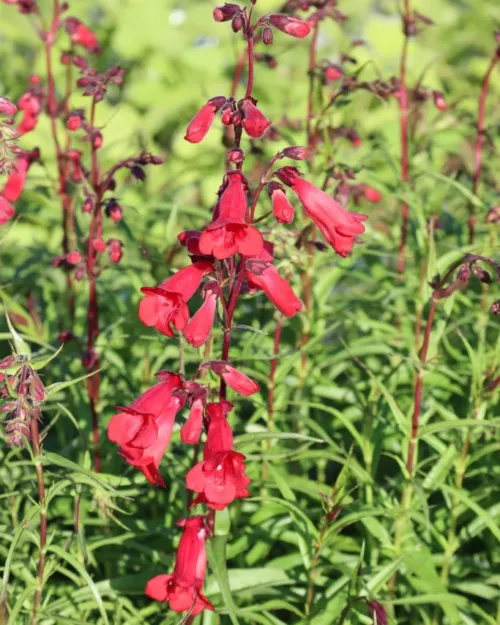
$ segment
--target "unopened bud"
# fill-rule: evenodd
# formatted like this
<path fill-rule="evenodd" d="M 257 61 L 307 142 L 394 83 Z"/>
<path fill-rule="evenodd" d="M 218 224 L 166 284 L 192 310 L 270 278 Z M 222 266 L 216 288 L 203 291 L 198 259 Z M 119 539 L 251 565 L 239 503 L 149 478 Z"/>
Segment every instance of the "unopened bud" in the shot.
<path fill-rule="evenodd" d="M 228 154 L 228 160 L 233 163 L 236 164 L 243 162 L 245 155 L 243 150 L 239 148 L 235 148 L 231 150 L 230 150 Z"/>
<path fill-rule="evenodd" d="M 462 265 L 459 270 L 457 276 L 459 280 L 463 282 L 467 282 L 469 280 L 471 272 L 470 267 L 469 265 Z"/>
<path fill-rule="evenodd" d="M 306 148 L 299 146 L 290 146 L 281 151 L 281 155 L 286 158 L 289 158 L 295 160 L 304 160 L 307 156 L 307 152 Z"/>
<path fill-rule="evenodd" d="M 271 45 L 273 42 L 273 31 L 271 27 L 267 26 L 266 25 L 263 29 L 262 34 L 262 40 L 265 45 Z"/>
<path fill-rule="evenodd" d="M 486 217 L 486 223 L 499 223 L 500 221 L 500 205 L 490 208 L 489 210 Z"/>
<path fill-rule="evenodd" d="M 473 272 L 476 278 L 480 280 L 482 282 L 486 284 L 490 284 L 492 283 L 492 279 L 490 275 L 486 270 L 479 266 L 475 265 L 473 267 Z"/>
<path fill-rule="evenodd" d="M 243 29 L 244 25 L 244 21 L 243 17 L 241 13 L 237 13 L 233 18 L 231 24 L 233 32 L 237 33 L 238 32 Z"/>
<path fill-rule="evenodd" d="M 285 33 L 298 38 L 304 38 L 309 34 L 310 28 L 307 23 L 299 19 L 282 14 L 270 14 L 268 19 L 271 24 L 279 30 Z"/>
<path fill-rule="evenodd" d="M 443 93 L 439 91 L 434 90 L 432 96 L 433 94 L 433 97 L 434 103 L 437 109 L 443 111 L 447 110 L 447 106 Z"/>
<path fill-rule="evenodd" d="M 142 181 L 142 182 L 146 180 L 146 175 L 143 169 L 137 165 L 135 165 L 131 168 L 131 172 L 134 177 L 138 180 Z"/>
<path fill-rule="evenodd" d="M 497 300 L 491 305 L 490 310 L 491 313 L 497 316 L 500 315 L 500 300 Z"/>

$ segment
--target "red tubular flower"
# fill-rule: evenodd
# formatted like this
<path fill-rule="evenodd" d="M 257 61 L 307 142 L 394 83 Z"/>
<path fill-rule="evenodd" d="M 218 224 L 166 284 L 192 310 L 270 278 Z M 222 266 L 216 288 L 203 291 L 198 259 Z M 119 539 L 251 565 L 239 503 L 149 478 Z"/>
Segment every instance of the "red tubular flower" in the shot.
<path fill-rule="evenodd" d="M 13 206 L 0 194 L 0 226 L 5 224 L 13 218 L 15 214 L 15 210 Z"/>
<path fill-rule="evenodd" d="M 66 18 L 66 29 L 70 37 L 73 44 L 80 45 L 91 52 L 98 52 L 100 49 L 99 43 L 95 33 L 86 26 L 79 20 L 73 17 Z"/>
<path fill-rule="evenodd" d="M 262 290 L 281 313 L 288 317 L 292 317 L 298 313 L 302 308 L 302 303 L 295 294 L 287 281 L 281 277 L 275 267 L 271 263 L 273 260 L 273 245 L 267 241 L 263 251 L 257 260 L 252 259 L 247 262 L 246 277 L 249 287 Z"/>
<path fill-rule="evenodd" d="M 310 26 L 302 20 L 281 14 L 270 14 L 268 17 L 270 23 L 279 30 L 289 35 L 299 38 L 304 38 L 310 33 Z"/>
<path fill-rule="evenodd" d="M 216 312 L 219 293 L 218 283 L 215 281 L 211 281 L 204 287 L 204 302 L 189 322 L 184 329 L 184 334 L 187 341 L 195 347 L 199 347 L 205 343 L 208 339 L 212 330 Z"/>
<path fill-rule="evenodd" d="M 260 390 L 260 386 L 243 373 L 229 364 L 225 361 L 210 361 L 205 364 L 213 371 L 221 377 L 228 386 L 243 396 L 249 396 L 256 393 Z"/>
<path fill-rule="evenodd" d="M 212 256 L 220 260 L 228 258 L 238 253 L 245 256 L 254 256 L 259 254 L 263 246 L 263 238 L 259 231 L 245 221 L 248 209 L 246 190 L 246 180 L 240 171 L 233 170 L 226 173 L 225 185 L 214 213 L 214 219 L 201 235 L 199 242 L 199 248 L 202 254 Z"/>
<path fill-rule="evenodd" d="M 245 475 L 244 455 L 234 451 L 232 430 L 227 420 L 227 415 L 232 406 L 228 401 L 207 405 L 207 412 L 209 420 L 207 439 L 204 449 L 204 460 L 193 467 L 186 476 L 186 484 L 187 488 L 200 494 L 192 504 L 205 503 L 211 508 L 221 510 L 236 499 L 249 496 L 247 488 L 251 480 Z"/>
<path fill-rule="evenodd" d="M 267 119 L 255 105 L 255 100 L 252 98 L 248 98 L 242 101 L 241 108 L 243 115 L 242 125 L 246 133 L 253 138 L 258 138 L 262 137 L 267 129 L 271 125 L 271 121 Z"/>
<path fill-rule="evenodd" d="M 139 468 L 151 484 L 165 487 L 165 483 L 159 473 L 159 464 L 169 444 L 176 415 L 185 403 L 185 395 L 181 390 L 183 378 L 170 372 L 159 372 L 158 377 L 160 382 L 148 390 L 135 400 L 129 407 L 121 408 L 121 412 L 112 417 L 108 426 L 108 439 L 120 445 L 120 453 L 125 459 L 130 464 Z"/>
<path fill-rule="evenodd" d="M 169 603 L 172 610 L 176 612 L 190 611 L 193 617 L 206 609 L 213 610 L 214 608 L 210 601 L 203 595 L 202 589 L 206 573 L 207 561 L 205 543 L 207 536 L 207 531 L 203 516 L 193 516 L 182 520 L 177 524 L 184 529 L 177 551 L 175 568 L 172 575 L 166 574 L 156 576 L 146 583 L 145 594 L 153 600 Z"/>
<path fill-rule="evenodd" d="M 203 256 L 203 255 L 199 247 L 199 240 L 201 236 L 201 232 L 188 230 L 180 233 L 177 238 L 179 242 L 182 246 L 186 247 L 188 253 L 197 256 Z"/>
<path fill-rule="evenodd" d="M 334 81 L 339 79 L 343 77 L 344 73 L 341 67 L 337 65 L 333 64 L 329 64 L 324 70 L 324 76 L 326 80 L 330 81 Z"/>
<path fill-rule="evenodd" d="M 199 143 L 206 135 L 210 129 L 214 121 L 217 112 L 226 102 L 226 97 L 220 96 L 211 99 L 198 111 L 189 124 L 186 131 L 185 139 L 191 143 Z"/>
<path fill-rule="evenodd" d="M 283 183 L 288 185 L 295 191 L 307 213 L 322 232 L 326 239 L 337 253 L 344 257 L 350 255 L 356 237 L 364 232 L 365 228 L 362 222 L 367 219 L 366 215 L 347 211 L 334 199 L 307 181 L 301 178 L 297 170 L 291 167 L 285 167 L 277 171 L 278 176 Z"/>
<path fill-rule="evenodd" d="M 272 182 L 268 184 L 268 192 L 272 202 L 273 215 L 278 222 L 288 224 L 292 222 L 294 218 L 294 209 L 287 198 L 284 190 L 280 183 Z"/>
<path fill-rule="evenodd" d="M 198 289 L 204 276 L 214 271 L 213 263 L 206 261 L 200 261 L 182 269 L 157 287 L 144 287 L 140 290 L 147 296 L 140 303 L 138 312 L 140 320 L 147 326 L 154 327 L 163 334 L 169 337 L 174 337 L 172 325 L 178 330 L 183 330 L 189 319 L 189 310 L 186 303 Z"/>

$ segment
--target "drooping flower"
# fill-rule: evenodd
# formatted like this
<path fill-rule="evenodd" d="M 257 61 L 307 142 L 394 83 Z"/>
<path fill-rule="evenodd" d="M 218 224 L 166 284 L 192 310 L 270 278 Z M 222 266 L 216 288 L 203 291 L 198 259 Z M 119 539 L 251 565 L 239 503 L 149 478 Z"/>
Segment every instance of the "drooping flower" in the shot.
<path fill-rule="evenodd" d="M 365 228 L 362 222 L 367 219 L 367 215 L 347 211 L 335 200 L 326 193 L 300 177 L 299 173 L 294 167 L 284 167 L 277 171 L 278 176 L 283 183 L 291 187 L 298 196 L 305 210 L 324 235 L 326 239 L 337 253 L 344 257 L 351 253 L 356 237 L 364 232 Z"/>
<path fill-rule="evenodd" d="M 294 218 L 294 209 L 288 199 L 282 186 L 279 183 L 273 182 L 268 183 L 268 192 L 272 202 L 273 215 L 278 222 L 288 224 L 292 222 Z"/>
<path fill-rule="evenodd" d="M 91 52 L 98 52 L 100 49 L 99 43 L 97 37 L 94 32 L 85 25 L 78 19 L 74 17 L 67 18 L 65 23 L 67 32 L 70 36 L 72 43 L 76 45 L 80 45 Z"/>
<path fill-rule="evenodd" d="M 280 276 L 276 268 L 271 264 L 273 260 L 273 245 L 266 241 L 263 251 L 257 259 L 248 260 L 246 266 L 246 278 L 250 288 L 263 290 L 267 296 L 280 312 L 288 317 L 292 317 L 302 309 L 302 303 L 295 294 L 287 281 Z"/>
<path fill-rule="evenodd" d="M 294 37 L 303 38 L 309 34 L 310 30 L 310 26 L 305 22 L 299 19 L 282 14 L 270 14 L 268 17 L 270 23 L 279 30 Z"/>
<path fill-rule="evenodd" d="M 253 226 L 246 222 L 248 205 L 246 191 L 247 185 L 246 180 L 241 172 L 237 170 L 227 172 L 224 185 L 214 215 L 214 219 L 203 232 L 199 240 L 199 248 L 202 254 L 212 256 L 221 260 L 231 257 L 238 253 L 245 256 L 255 256 L 261 252 L 263 245 L 263 238 L 259 231 Z"/>
<path fill-rule="evenodd" d="M 15 214 L 15 210 L 13 206 L 0 194 L 0 226 L 5 224 L 13 218 Z"/>
<path fill-rule="evenodd" d="M 189 321 L 189 310 L 186 302 L 192 297 L 199 287 L 203 278 L 214 270 L 213 265 L 210 261 L 200 261 L 182 269 L 157 287 L 144 287 L 140 290 L 147 296 L 140 301 L 138 314 L 141 321 L 147 326 L 154 327 L 163 334 L 170 337 L 174 336 L 172 326 L 178 330 L 183 330 Z"/>
<path fill-rule="evenodd" d="M 247 135 L 253 138 L 258 138 L 262 137 L 267 129 L 271 125 L 271 121 L 267 119 L 257 107 L 253 98 L 247 98 L 241 103 L 241 108 L 243 115 L 242 125 Z"/>
<path fill-rule="evenodd" d="M 227 102 L 226 98 L 222 96 L 218 96 L 207 101 L 192 119 L 187 128 L 185 138 L 188 142 L 196 144 L 203 140 L 213 124 L 217 111 Z"/>
<path fill-rule="evenodd" d="M 214 608 L 210 601 L 205 597 L 202 591 L 204 581 L 206 574 L 207 562 L 205 542 L 208 534 L 203 516 L 193 516 L 184 519 L 177 523 L 183 530 L 177 551 L 175 567 L 172 574 L 158 575 L 147 582 L 144 593 L 153 600 L 169 603 L 171 609 L 176 612 L 189 611 L 193 617 L 206 609 L 213 610 Z"/>
<path fill-rule="evenodd" d="M 438 110 L 443 111 L 447 110 L 447 104 L 443 93 L 439 91 L 435 90 L 432 93 L 433 96 L 433 100 L 435 105 Z"/>
<path fill-rule="evenodd" d="M 120 445 L 120 453 L 128 463 L 140 469 L 151 484 L 165 487 L 165 483 L 159 472 L 159 464 L 169 444 L 172 432 L 176 414 L 183 407 L 185 400 L 185 394 L 182 390 L 182 377 L 170 372 L 160 372 L 157 377 L 161 381 L 137 398 L 129 407 L 121 408 L 121 412 L 112 417 L 108 426 L 108 439 Z"/>
<path fill-rule="evenodd" d="M 212 330 L 213 325 L 217 308 L 217 301 L 219 294 L 219 289 L 217 281 L 210 281 L 204 288 L 204 301 L 202 305 L 187 324 L 184 330 L 184 335 L 188 343 L 195 347 L 199 347 L 205 343 L 208 339 Z"/>
<path fill-rule="evenodd" d="M 209 361 L 204 365 L 209 368 L 215 373 L 222 378 L 227 385 L 238 393 L 244 396 L 249 396 L 256 393 L 260 390 L 260 386 L 243 373 L 225 361 Z"/>
<path fill-rule="evenodd" d="M 207 413 L 209 421 L 207 437 L 204 449 L 204 460 L 193 467 L 186 476 L 186 485 L 189 490 L 200 493 L 192 504 L 205 503 L 210 507 L 217 510 L 222 510 L 234 500 L 249 496 L 247 488 L 251 481 L 245 474 L 244 455 L 237 452 L 233 449 L 233 434 L 227 419 L 228 412 L 232 409 L 232 405 L 226 401 L 207 405 Z"/>

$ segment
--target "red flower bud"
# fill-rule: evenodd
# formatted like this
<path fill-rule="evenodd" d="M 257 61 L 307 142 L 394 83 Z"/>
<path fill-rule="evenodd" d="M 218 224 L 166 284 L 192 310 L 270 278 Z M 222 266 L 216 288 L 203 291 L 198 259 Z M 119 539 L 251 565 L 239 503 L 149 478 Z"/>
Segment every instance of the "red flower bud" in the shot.
<path fill-rule="evenodd" d="M 216 7 L 213 11 L 214 20 L 218 22 L 222 22 L 232 20 L 234 16 L 238 13 L 242 11 L 242 9 L 238 4 L 227 3 L 220 7 Z"/>
<path fill-rule="evenodd" d="M 108 249 L 108 254 L 111 262 L 115 263 L 119 263 L 123 255 L 122 246 L 122 242 L 117 239 L 111 239 L 107 241 Z"/>
<path fill-rule="evenodd" d="M 330 81 L 334 81 L 339 79 L 343 77 L 344 73 L 341 67 L 337 65 L 332 64 L 325 68 L 324 72 L 324 76 L 326 80 Z"/>
<path fill-rule="evenodd" d="M 243 115 L 243 120 L 242 124 L 244 129 L 249 136 L 253 138 L 261 138 L 271 123 L 255 105 L 253 99 L 247 98 L 241 103 L 241 108 Z"/>
<path fill-rule="evenodd" d="M 307 156 L 307 151 L 304 147 L 298 146 L 292 146 L 284 149 L 281 153 L 283 157 L 288 158 L 295 160 L 304 160 Z"/>
<path fill-rule="evenodd" d="M 276 220 L 280 223 L 284 223 L 288 224 L 292 222 L 294 217 L 294 209 L 288 200 L 282 185 L 276 182 L 272 182 L 268 184 L 268 193 L 272 200 L 273 213 Z"/>
<path fill-rule="evenodd" d="M 281 14 L 272 14 L 268 16 L 269 22 L 279 30 L 285 33 L 298 38 L 304 38 L 309 34 L 310 28 L 308 24 L 302 20 Z"/>
<path fill-rule="evenodd" d="M 434 90 L 433 93 L 433 97 L 434 103 L 435 105 L 438 110 L 443 111 L 447 110 L 447 106 L 443 93 L 439 91 Z"/>
<path fill-rule="evenodd" d="M 271 45 L 273 42 L 273 31 L 271 27 L 269 26 L 264 26 L 262 33 L 262 40 L 265 45 Z"/>
<path fill-rule="evenodd" d="M 384 198 L 381 192 L 367 185 L 362 185 L 363 193 L 367 200 L 373 203 L 379 203 Z"/>
<path fill-rule="evenodd" d="M 65 260 L 71 265 L 75 265 L 82 261 L 82 256 L 80 252 L 76 251 L 73 251 L 67 254 Z"/>
<path fill-rule="evenodd" d="M 189 124 L 186 131 L 185 139 L 191 143 L 198 143 L 205 137 L 213 123 L 216 113 L 227 101 L 225 97 L 221 96 L 210 99 L 199 111 L 198 111 Z"/>
<path fill-rule="evenodd" d="M 70 115 L 67 120 L 67 128 L 72 131 L 74 131 L 78 130 L 81 126 L 81 121 L 82 121 L 79 115 Z"/>
<path fill-rule="evenodd" d="M 233 163 L 237 164 L 243 162 L 243 161 L 245 157 L 244 151 L 239 148 L 235 148 L 231 150 L 230 150 L 228 154 L 228 160 Z"/>
<path fill-rule="evenodd" d="M 101 239 L 95 238 L 93 241 L 93 246 L 94 250 L 98 253 L 103 253 L 106 249 L 106 243 Z"/>
<path fill-rule="evenodd" d="M 237 33 L 238 32 L 243 29 L 244 25 L 244 19 L 242 14 L 238 13 L 233 17 L 231 25 L 232 27 L 233 32 Z"/>

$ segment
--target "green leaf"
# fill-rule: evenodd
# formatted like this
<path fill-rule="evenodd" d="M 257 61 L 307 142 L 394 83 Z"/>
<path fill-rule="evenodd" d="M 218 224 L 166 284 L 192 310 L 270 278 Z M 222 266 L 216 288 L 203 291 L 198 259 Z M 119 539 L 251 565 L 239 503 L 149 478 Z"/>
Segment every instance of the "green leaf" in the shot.
<path fill-rule="evenodd" d="M 230 587 L 226 559 L 226 553 L 227 535 L 215 536 L 207 542 L 207 554 L 210 567 L 217 581 L 224 603 L 229 615 L 232 625 L 239 625 L 237 614 L 236 607 L 233 601 L 232 593 Z"/>

